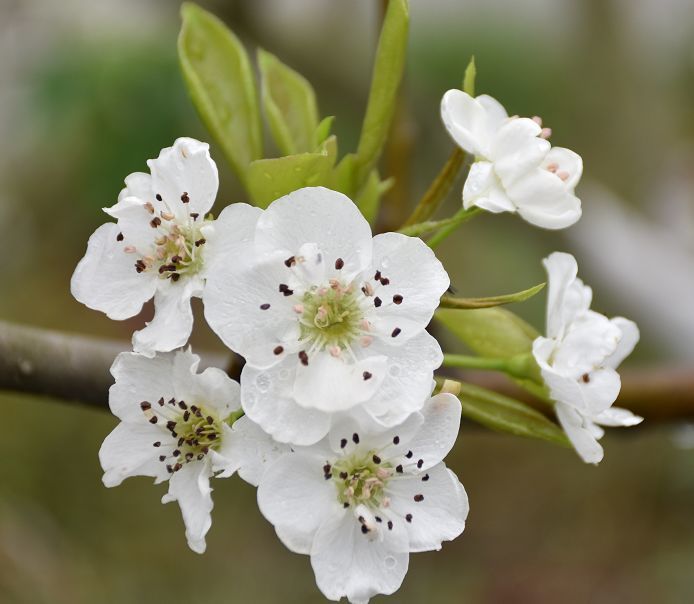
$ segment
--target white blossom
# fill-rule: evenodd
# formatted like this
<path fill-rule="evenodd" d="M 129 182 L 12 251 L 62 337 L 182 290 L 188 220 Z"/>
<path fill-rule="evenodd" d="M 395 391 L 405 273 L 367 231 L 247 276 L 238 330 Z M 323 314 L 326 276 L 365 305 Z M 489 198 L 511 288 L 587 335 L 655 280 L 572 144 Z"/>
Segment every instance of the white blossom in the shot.
<path fill-rule="evenodd" d="M 399 588 L 407 571 L 410 553 L 440 549 L 443 541 L 452 540 L 463 532 L 469 508 L 466 492 L 455 474 L 441 462 L 453 446 L 459 430 L 460 403 L 452 394 L 440 394 L 428 400 L 420 412 L 413 413 L 403 424 L 379 433 L 362 432 L 348 421 L 334 426 L 325 439 L 310 447 L 301 447 L 277 459 L 261 477 L 257 500 L 262 513 L 274 525 L 279 538 L 293 552 L 310 555 L 318 587 L 328 599 L 338 600 L 345 595 L 352 603 L 364 603 L 377 594 L 391 594 Z"/>
<path fill-rule="evenodd" d="M 582 173 L 582 161 L 580 156 L 565 148 L 551 146 L 546 139 L 551 133 L 550 129 L 542 127 L 540 118 L 527 118 L 509 117 L 499 102 L 486 94 L 473 98 L 461 90 L 448 90 L 442 99 L 441 113 L 444 124 L 450 135 L 461 148 L 475 158 L 463 189 L 463 204 L 466 209 L 476 206 L 491 212 L 516 212 L 529 223 L 549 229 L 565 228 L 577 222 L 581 215 L 581 202 L 573 193 Z"/>
<path fill-rule="evenodd" d="M 624 409 L 612 407 L 620 391 L 621 381 L 616 369 L 631 352 L 640 338 L 636 323 L 621 317 L 610 319 L 590 309 L 592 290 L 577 277 L 577 261 L 569 254 L 555 252 L 544 260 L 549 282 L 546 337 L 538 337 L 533 344 L 533 353 L 552 398 L 556 401 L 555 407 L 558 419 L 578 453 L 585 462 L 597 464 L 603 459 L 603 448 L 597 441 L 604 433 L 600 426 L 632 426 L 642 422 L 641 418 Z"/>
<path fill-rule="evenodd" d="M 80 261 L 72 278 L 71 291 L 76 299 L 91 308 L 105 312 L 111 319 L 122 320 L 136 315 L 148 299 L 154 298 L 155 315 L 145 328 L 133 334 L 134 351 L 151 355 L 156 351 L 169 351 L 185 345 L 192 329 L 193 317 L 190 305 L 191 296 L 201 296 L 207 274 L 214 256 L 227 246 L 223 243 L 233 231 L 237 240 L 242 239 L 245 223 L 254 224 L 259 210 L 243 204 L 233 204 L 224 210 L 216 222 L 205 217 L 214 203 L 218 187 L 217 167 L 210 156 L 207 144 L 188 138 L 178 138 L 172 147 L 163 149 L 157 159 L 147 161 L 151 174 L 137 172 L 129 175 L 115 205 L 103 210 L 118 221 L 104 224 L 90 237 L 85 257 Z"/>
<path fill-rule="evenodd" d="M 267 462 L 287 451 L 285 446 L 276 444 L 246 417 L 239 418 L 231 427 L 227 422 L 229 415 L 240 408 L 239 385 L 219 369 L 213 368 L 197 373 L 200 358 L 188 350 L 148 357 L 134 353 L 120 353 L 110 370 L 116 381 L 109 391 L 110 410 L 122 421 L 106 438 L 99 452 L 100 461 L 104 471 L 103 482 L 108 487 L 118 486 L 126 477 L 142 475 L 155 478 L 155 484 L 169 480 L 169 489 L 162 502 L 178 501 L 186 528 L 186 536 L 190 548 L 199 553 L 205 551 L 205 536 L 211 525 L 212 500 L 209 480 L 211 476 L 228 477 L 236 471 L 249 482 L 257 485 Z"/>
<path fill-rule="evenodd" d="M 325 436 L 337 415 L 347 413 L 392 427 L 418 409 L 432 390 L 433 371 L 442 361 L 441 348 L 425 329 L 450 280 L 431 250 L 419 239 L 392 232 L 372 237 L 370 227 L 351 200 L 339 193 L 319 187 L 300 189 L 272 203 L 257 221 L 253 238 L 235 250 L 240 260 L 230 257 L 210 273 L 203 298 L 207 322 L 230 348 L 247 359 L 242 376 L 242 406 L 249 417 L 279 441 L 302 445 L 313 444 Z"/>

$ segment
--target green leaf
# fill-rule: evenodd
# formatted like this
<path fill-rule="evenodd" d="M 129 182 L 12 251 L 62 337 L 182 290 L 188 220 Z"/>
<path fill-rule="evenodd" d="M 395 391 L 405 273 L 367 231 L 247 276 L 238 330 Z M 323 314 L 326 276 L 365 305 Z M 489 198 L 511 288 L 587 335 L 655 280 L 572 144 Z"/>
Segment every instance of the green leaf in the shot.
<path fill-rule="evenodd" d="M 473 54 L 465 71 L 463 82 L 463 86 L 462 90 L 470 96 L 473 97 L 475 96 L 475 89 L 476 75 L 477 75 L 475 59 Z"/>
<path fill-rule="evenodd" d="M 475 298 L 459 298 L 446 295 L 442 297 L 440 307 L 445 308 L 468 309 L 479 309 L 495 307 L 511 303 L 524 301 L 532 297 L 541 291 L 545 287 L 546 283 L 542 283 L 528 289 L 515 293 L 491 297 Z"/>
<path fill-rule="evenodd" d="M 379 158 L 388 135 L 396 106 L 398 91 L 404 70 L 409 22 L 408 0 L 389 0 L 377 50 L 372 77 L 370 93 L 355 160 L 355 177 L 356 189 L 362 188 Z"/>
<path fill-rule="evenodd" d="M 283 155 L 293 155 L 299 153 L 312 152 L 318 147 L 317 133 L 319 122 L 315 93 L 310 83 L 300 74 L 284 64 L 274 55 L 262 49 L 258 49 L 258 63 L 260 71 L 263 107 L 274 139 Z"/>
<path fill-rule="evenodd" d="M 503 358 L 510 357 L 531 352 L 533 342 L 540 334 L 530 325 L 513 313 L 505 309 L 496 307 L 492 308 L 468 310 L 456 309 L 440 309 L 436 311 L 435 318 L 476 353 L 482 356 L 495 358 L 499 357 Z"/>
<path fill-rule="evenodd" d="M 570 443 L 561 428 L 542 414 L 528 405 L 516 400 L 474 385 L 463 383 L 458 396 L 461 402 L 462 414 L 466 417 L 495 431 L 510 433 L 519 436 L 539 439 L 570 447 Z"/>
<path fill-rule="evenodd" d="M 264 209 L 273 201 L 278 198 L 302 187 L 311 186 L 327 185 L 330 179 L 337 152 L 337 145 L 335 136 L 330 136 L 322 146 L 320 151 L 312 153 L 305 153 L 275 158 L 257 160 L 251 163 L 248 169 L 247 186 L 254 204 Z"/>
<path fill-rule="evenodd" d="M 323 119 L 318 125 L 316 132 L 315 137 L 317 141 L 316 146 L 320 145 L 327 139 L 330 134 L 335 117 L 333 116 L 328 116 Z"/>
<path fill-rule="evenodd" d="M 355 203 L 361 212 L 370 224 L 374 224 L 376 220 L 382 195 L 386 193 L 394 183 L 392 177 L 382 182 L 377 171 L 373 170 L 369 176 L 365 185 L 355 199 Z"/>
<path fill-rule="evenodd" d="M 186 85 L 194 105 L 208 130 L 221 147 L 227 159 L 241 181 L 245 183 L 247 167 L 252 161 L 262 157 L 262 133 L 257 93 L 252 70 L 247 54 L 237 37 L 215 16 L 192 3 L 183 3 L 181 10 L 183 24 L 178 40 L 179 61 Z"/>

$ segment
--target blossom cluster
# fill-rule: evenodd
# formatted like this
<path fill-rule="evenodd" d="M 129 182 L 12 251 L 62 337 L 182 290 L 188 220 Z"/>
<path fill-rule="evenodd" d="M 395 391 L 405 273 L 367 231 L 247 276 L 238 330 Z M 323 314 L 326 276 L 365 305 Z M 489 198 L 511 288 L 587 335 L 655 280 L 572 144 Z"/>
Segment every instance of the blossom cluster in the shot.
<path fill-rule="evenodd" d="M 443 362 L 441 346 L 426 329 L 450 282 L 444 267 L 423 240 L 392 231 L 375 235 L 355 204 L 343 194 L 322 187 L 302 188 L 274 201 L 266 210 L 241 203 L 230 204 L 215 218 L 209 213 L 217 197 L 218 173 L 207 144 L 182 137 L 148 163 L 149 172 L 129 175 L 115 205 L 104 210 L 116 220 L 97 228 L 72 278 L 72 293 L 79 301 L 119 321 L 137 315 L 146 301 L 154 299 L 154 318 L 133 335 L 133 351 L 120 353 L 113 365 L 109 405 L 120 423 L 105 440 L 99 454 L 106 486 L 116 486 L 129 476 L 144 475 L 169 484 L 162 502 L 179 502 L 190 549 L 203 553 L 213 506 L 210 479 L 237 475 L 257 488 L 258 506 L 289 550 L 309 555 L 318 586 L 328 599 L 367 602 L 373 595 L 394 593 L 404 580 L 411 552 L 434 550 L 463 533 L 469 508 L 465 488 L 443 461 L 459 436 L 461 401 L 448 391 L 435 392 L 434 372 Z M 576 261 L 568 254 L 554 254 L 545 261 L 549 276 L 548 335 L 534 341 L 533 352 L 562 426 L 584 460 L 595 463 L 602 457 L 600 425 L 632 425 L 641 419 L 612 406 L 620 389 L 615 369 L 639 339 L 636 325 L 622 318 L 610 320 L 590 310 L 591 291 L 577 279 Z M 580 218 L 580 203 L 572 191 L 581 174 L 581 157 L 565 149 L 551 147 L 539 120 L 510 117 L 491 96 L 472 98 L 460 91 L 448 91 L 441 104 L 444 123 L 457 143 L 475 158 L 463 190 L 463 202 L 492 212 L 513 211 L 535 225 L 553 228 L 568 226 Z M 206 321 L 227 347 L 245 360 L 239 383 L 217 367 L 199 371 L 201 359 L 186 346 L 193 327 L 192 297 L 201 297 Z"/>

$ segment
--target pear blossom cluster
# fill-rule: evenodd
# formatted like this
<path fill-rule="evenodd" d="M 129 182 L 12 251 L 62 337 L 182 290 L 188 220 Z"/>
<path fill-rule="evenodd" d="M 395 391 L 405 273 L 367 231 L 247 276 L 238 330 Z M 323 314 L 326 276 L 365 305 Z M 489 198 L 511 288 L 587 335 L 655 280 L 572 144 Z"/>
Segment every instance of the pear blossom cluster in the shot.
<path fill-rule="evenodd" d="M 443 461 L 458 438 L 462 401 L 445 389 L 437 390 L 434 374 L 444 360 L 440 344 L 426 329 L 451 281 L 431 248 L 419 238 L 392 231 L 375 235 L 355 204 L 344 194 L 322 187 L 302 188 L 281 197 L 263 209 L 239 202 L 226 206 L 216 218 L 210 212 L 218 194 L 218 172 L 206 143 L 182 137 L 148 163 L 149 172 L 129 175 L 115 205 L 103 210 L 114 219 L 95 230 L 71 280 L 75 299 L 117 321 L 136 316 L 153 299 L 154 317 L 132 337 L 132 350 L 120 353 L 111 368 L 110 410 L 120 421 L 98 451 L 106 487 L 118 486 L 127 477 L 142 475 L 169 486 L 161 501 L 179 503 L 188 544 L 194 552 L 204 553 L 213 509 L 211 480 L 236 475 L 257 488 L 258 508 L 290 551 L 309 556 L 318 587 L 328 599 L 364 603 L 377 594 L 391 594 L 399 588 L 409 567 L 409 553 L 434 550 L 463 533 L 470 506 L 464 486 Z M 613 405 L 621 388 L 616 368 L 634 347 L 639 336 L 636 324 L 620 317 L 610 320 L 590 309 L 592 291 L 577 278 L 577 263 L 570 254 L 554 253 L 544 261 L 550 278 L 546 336 L 536 338 L 531 349 L 559 422 L 584 462 L 597 463 L 602 459 L 601 426 L 632 426 L 642 419 Z M 475 158 L 462 191 L 464 208 L 478 207 L 493 213 L 515 212 L 534 225 L 552 229 L 568 227 L 581 217 L 581 203 L 573 192 L 583 169 L 579 155 L 551 144 L 539 118 L 510 117 L 499 103 L 485 94 L 476 98 L 456 90 L 444 94 L 441 117 L 456 143 Z M 238 383 L 218 367 L 201 369 L 202 361 L 187 344 L 193 328 L 192 298 L 201 298 L 206 322 L 229 349 L 245 359 Z"/>

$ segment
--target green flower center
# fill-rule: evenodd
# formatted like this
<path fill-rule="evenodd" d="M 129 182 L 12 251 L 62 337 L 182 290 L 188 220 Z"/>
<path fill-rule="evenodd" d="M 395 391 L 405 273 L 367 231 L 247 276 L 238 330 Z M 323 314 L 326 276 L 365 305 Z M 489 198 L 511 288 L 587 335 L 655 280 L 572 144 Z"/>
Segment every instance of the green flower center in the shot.
<path fill-rule="evenodd" d="M 390 463 L 382 461 L 376 452 L 370 451 L 364 454 L 356 454 L 339 460 L 332 465 L 327 465 L 323 468 L 327 477 L 332 478 L 336 485 L 338 499 L 345 507 L 363 504 L 373 508 L 379 508 L 385 504 L 384 489 L 388 480 L 393 475 L 393 469 Z"/>
<path fill-rule="evenodd" d="M 298 309 L 301 313 L 301 340 L 307 340 L 322 348 L 328 347 L 334 349 L 336 353 L 348 348 L 364 331 L 363 326 L 364 316 L 357 297 L 354 292 L 352 285 L 346 286 L 334 279 L 328 286 L 322 287 L 314 286 L 304 293 L 302 303 Z"/>

